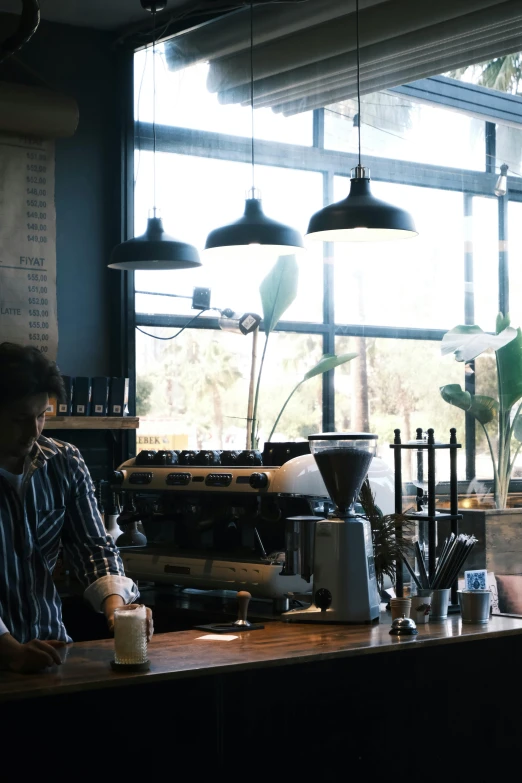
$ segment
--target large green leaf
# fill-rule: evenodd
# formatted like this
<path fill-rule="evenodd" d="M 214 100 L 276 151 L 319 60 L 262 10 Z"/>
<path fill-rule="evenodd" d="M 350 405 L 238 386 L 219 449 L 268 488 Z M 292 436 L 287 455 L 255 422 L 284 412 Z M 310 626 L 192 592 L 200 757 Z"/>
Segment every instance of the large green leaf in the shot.
<path fill-rule="evenodd" d="M 326 372 L 357 357 L 358 353 L 350 353 L 336 356 L 336 355 L 324 354 L 318 364 L 306 373 L 303 380 L 306 380 L 318 375 Z"/>
<path fill-rule="evenodd" d="M 275 327 L 281 317 L 296 297 L 298 284 L 298 266 L 294 255 L 280 256 L 272 269 L 260 284 L 260 292 L 263 310 L 263 318 L 264 330 L 267 336 Z"/>
<path fill-rule="evenodd" d="M 510 318 L 508 313 L 505 317 L 503 313 L 498 313 L 496 320 L 496 333 L 498 334 L 510 325 Z"/>
<path fill-rule="evenodd" d="M 516 337 L 516 330 L 508 326 L 498 334 L 492 334 L 485 332 L 476 325 L 460 325 L 444 334 L 441 344 L 441 354 L 445 355 L 453 352 L 457 361 L 462 362 L 469 362 L 486 350 L 491 349 L 497 351 Z"/>
<path fill-rule="evenodd" d="M 499 396 L 504 409 L 509 410 L 516 402 L 522 398 L 522 333 L 520 329 L 517 329 L 515 339 L 496 351 L 498 366 L 498 378 Z"/>
<path fill-rule="evenodd" d="M 449 384 L 440 387 L 440 392 L 443 399 L 447 402 L 465 411 L 469 410 L 471 406 L 471 395 L 469 392 L 463 391 L 459 384 Z"/>
<path fill-rule="evenodd" d="M 463 390 L 459 384 L 451 384 L 440 387 L 440 392 L 443 399 L 450 404 L 472 414 L 480 423 L 485 425 L 495 419 L 498 413 L 498 402 L 492 398 L 484 395 L 472 395 L 468 392 Z"/>
<path fill-rule="evenodd" d="M 469 412 L 482 424 L 486 424 L 496 419 L 498 415 L 498 402 L 494 399 L 488 396 L 482 395 L 474 395 L 472 398 L 472 403 Z"/>
<path fill-rule="evenodd" d="M 513 430 L 513 434 L 516 439 L 520 442 L 522 442 L 522 417 L 519 415 L 517 415 L 514 426 Z"/>

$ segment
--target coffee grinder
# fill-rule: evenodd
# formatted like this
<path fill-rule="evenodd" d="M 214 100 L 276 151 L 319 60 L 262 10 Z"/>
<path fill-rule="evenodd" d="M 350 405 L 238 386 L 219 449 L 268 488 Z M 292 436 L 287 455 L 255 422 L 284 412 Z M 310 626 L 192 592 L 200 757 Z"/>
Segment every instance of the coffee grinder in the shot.
<path fill-rule="evenodd" d="M 355 511 L 354 506 L 374 455 L 377 435 L 366 433 L 322 433 L 309 436 L 311 450 L 335 509 L 327 518 L 315 520 L 313 567 L 313 597 L 311 605 L 305 609 L 296 609 L 282 614 L 282 620 L 293 622 L 336 623 L 369 623 L 379 617 L 379 597 L 376 579 L 370 521 Z"/>

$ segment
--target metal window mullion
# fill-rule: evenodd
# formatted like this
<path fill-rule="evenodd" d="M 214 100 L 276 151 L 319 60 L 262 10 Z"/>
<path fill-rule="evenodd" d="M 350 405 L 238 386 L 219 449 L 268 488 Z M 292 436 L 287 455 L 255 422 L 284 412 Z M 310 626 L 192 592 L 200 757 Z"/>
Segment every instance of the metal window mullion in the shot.
<path fill-rule="evenodd" d="M 335 317 L 334 294 L 334 244 L 326 241 L 323 245 L 323 321 L 327 329 L 323 335 L 323 354 L 335 354 Z M 335 430 L 335 398 L 334 369 L 323 374 L 322 391 L 323 423 L 323 431 L 329 432 Z M 323 177 L 323 205 L 330 205 L 334 199 L 333 191 L 334 183 L 332 173 L 324 172 Z"/>
<path fill-rule="evenodd" d="M 423 187 L 471 193 L 476 195 L 491 196 L 494 185 L 494 175 L 489 171 L 473 171 L 365 155 L 365 164 L 372 169 L 372 180 Z M 250 162 L 251 144 L 249 138 L 230 136 L 207 131 L 197 131 L 175 127 L 157 126 L 156 151 L 235 162 Z M 326 172 L 335 176 L 347 176 L 347 172 L 358 162 L 355 154 L 272 141 L 258 140 L 256 144 L 256 160 L 257 164 L 320 173 Z M 151 124 L 136 123 L 136 136 L 142 151 L 152 151 L 153 145 Z M 517 201 L 522 201 L 522 182 L 513 176 L 510 186 L 510 198 Z"/>
<path fill-rule="evenodd" d="M 475 302 L 474 291 L 474 277 L 473 246 L 471 232 L 466 232 L 464 247 L 464 316 L 465 324 L 472 325 L 475 321 L 474 306 Z M 475 477 L 476 471 L 476 422 L 474 416 L 466 411 L 465 418 L 466 479 L 470 481 Z M 467 366 L 471 372 L 466 372 L 464 383 L 465 391 L 473 395 L 476 388 L 475 362 L 471 361 Z M 463 204 L 464 220 L 470 222 L 473 214 L 473 197 L 469 194 L 464 194 Z"/>
<path fill-rule="evenodd" d="M 324 323 L 297 321 L 280 321 L 275 328 L 275 331 L 287 331 L 299 333 L 324 334 L 333 331 L 334 336 L 361 336 L 390 339 L 402 339 L 426 341 L 440 341 L 447 330 L 437 329 L 420 329 L 405 327 L 390 327 L 355 324 L 340 324 L 332 325 Z M 193 316 L 142 313 L 137 312 L 136 317 L 136 325 L 142 327 L 178 328 L 186 326 L 192 320 Z M 218 318 L 203 317 L 191 324 L 190 329 L 220 329 Z M 263 325 L 261 321 L 260 327 L 261 331 Z"/>

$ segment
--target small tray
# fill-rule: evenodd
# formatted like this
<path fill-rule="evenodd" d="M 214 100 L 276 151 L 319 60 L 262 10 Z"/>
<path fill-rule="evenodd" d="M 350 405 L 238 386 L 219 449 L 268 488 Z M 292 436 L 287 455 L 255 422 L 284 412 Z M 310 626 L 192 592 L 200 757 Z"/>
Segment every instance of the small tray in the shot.
<path fill-rule="evenodd" d="M 253 623 L 248 626 L 237 626 L 233 623 L 220 623 L 200 625 L 193 626 L 195 629 L 202 630 L 214 633 L 235 633 L 261 629 L 265 628 L 263 624 Z"/>
<path fill-rule="evenodd" d="M 148 660 L 142 663 L 132 664 L 121 664 L 117 663 L 112 659 L 110 663 L 112 670 L 120 672 L 139 672 L 148 671 L 150 668 L 150 661 Z"/>

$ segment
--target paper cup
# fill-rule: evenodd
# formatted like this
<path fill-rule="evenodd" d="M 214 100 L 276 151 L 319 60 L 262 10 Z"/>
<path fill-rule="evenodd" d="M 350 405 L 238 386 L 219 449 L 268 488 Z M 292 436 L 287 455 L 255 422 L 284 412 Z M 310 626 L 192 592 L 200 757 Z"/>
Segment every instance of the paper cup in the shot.
<path fill-rule="evenodd" d="M 391 617 L 392 621 L 403 616 L 409 619 L 410 613 L 412 598 L 391 598 L 390 601 Z"/>

